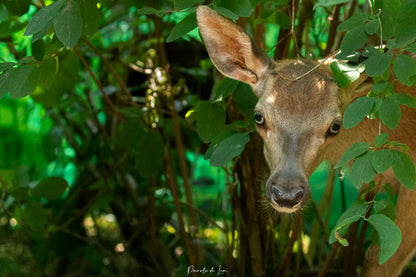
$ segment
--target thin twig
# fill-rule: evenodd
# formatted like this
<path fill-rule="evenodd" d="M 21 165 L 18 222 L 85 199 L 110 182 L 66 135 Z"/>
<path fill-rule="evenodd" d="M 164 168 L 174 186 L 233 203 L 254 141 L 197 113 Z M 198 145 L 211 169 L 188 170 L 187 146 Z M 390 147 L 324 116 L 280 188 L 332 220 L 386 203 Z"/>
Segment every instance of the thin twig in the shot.
<path fill-rule="evenodd" d="M 98 87 L 101 93 L 105 100 L 119 120 L 120 122 L 125 123 L 125 120 L 117 110 L 106 93 L 105 92 L 101 84 L 96 77 L 92 71 L 89 65 L 85 59 L 78 50 L 77 46 L 74 46 L 74 51 L 81 61 L 86 69 L 89 73 L 91 77 L 94 81 Z"/>
<path fill-rule="evenodd" d="M 337 52 L 322 60 L 315 66 L 303 74 L 299 76 L 294 79 L 296 81 L 304 77 L 312 72 L 322 65 L 324 63 L 330 59 L 331 59 L 339 53 L 339 49 Z"/>

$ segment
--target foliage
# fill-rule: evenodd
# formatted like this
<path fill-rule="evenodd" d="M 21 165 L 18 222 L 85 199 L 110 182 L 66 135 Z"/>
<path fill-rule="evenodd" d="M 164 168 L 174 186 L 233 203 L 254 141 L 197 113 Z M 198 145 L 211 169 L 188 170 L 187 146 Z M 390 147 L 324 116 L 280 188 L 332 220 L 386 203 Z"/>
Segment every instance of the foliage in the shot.
<path fill-rule="evenodd" d="M 152 276 L 185 275 L 191 268 L 225 268 L 229 276 L 294 275 L 326 273 L 323 264 L 332 262 L 328 241 L 353 246 L 354 260 L 346 267 L 333 263 L 348 276 L 353 276 L 363 254 L 363 237 L 380 243 L 379 263 L 383 263 L 395 252 L 401 239 L 400 231 L 394 224 L 394 197 L 390 194 L 368 200 L 376 183 L 373 179 L 391 168 L 401 184 L 410 189 L 414 188 L 416 173 L 406 145 L 388 140 L 388 134 L 379 134 L 372 144 L 358 143 L 344 153 L 336 168 L 344 168 L 352 160 L 351 179 L 340 183 L 343 211 L 337 214 L 331 208 L 335 175 L 329 180 L 319 205 L 312 200 L 303 217 L 289 218 L 275 216 L 261 206 L 262 189 L 260 182 L 254 182 L 264 171 L 258 136 L 255 132 L 252 110 L 257 100 L 249 86 L 227 78 L 219 79 L 198 37 L 195 13 L 198 4 L 207 4 L 224 16 L 237 21 L 253 35 L 253 39 L 275 59 L 298 57 L 321 58 L 332 53 L 344 61 L 331 64 L 335 79 L 342 88 L 348 86 L 364 71 L 373 78 L 374 84 L 369 94 L 356 100 L 344 113 L 344 128 L 353 128 L 367 116 L 378 119 L 391 130 L 398 126 L 401 116 L 401 104 L 416 109 L 415 97 L 394 90 L 395 81 L 411 87 L 416 84 L 416 61 L 407 54 L 415 53 L 416 5 L 412 0 L 341 1 L 337 0 L 305 1 L 270 0 L 209 1 L 197 0 L 116 1 L 102 0 L 28 0 L 20 1 L 0 0 L 0 122 L 1 126 L 0 177 L 2 192 L 0 203 L 0 276 L 71 276 Z M 356 188 L 365 183 L 371 184 L 360 196 L 360 200 L 346 209 L 345 202 L 355 201 L 343 194 L 350 181 Z M 367 236 L 363 223 L 359 234 L 346 235 L 348 226 L 361 220 L 373 226 L 376 235 Z M 389 192 L 389 184 L 380 184 Z"/>

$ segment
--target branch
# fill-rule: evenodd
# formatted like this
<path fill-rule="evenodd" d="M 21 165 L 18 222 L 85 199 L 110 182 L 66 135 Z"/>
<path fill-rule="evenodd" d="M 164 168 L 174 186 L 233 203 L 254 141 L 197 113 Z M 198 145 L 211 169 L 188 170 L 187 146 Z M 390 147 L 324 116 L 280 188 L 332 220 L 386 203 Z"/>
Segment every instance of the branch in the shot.
<path fill-rule="evenodd" d="M 102 86 L 92 71 L 89 65 L 85 59 L 80 53 L 78 50 L 77 46 L 74 46 L 74 51 L 81 61 L 86 69 L 89 73 L 92 78 L 98 87 L 103 97 L 112 110 L 119 120 L 120 122 L 125 123 L 125 121 L 124 119 L 114 106 L 107 94 L 105 92 Z"/>

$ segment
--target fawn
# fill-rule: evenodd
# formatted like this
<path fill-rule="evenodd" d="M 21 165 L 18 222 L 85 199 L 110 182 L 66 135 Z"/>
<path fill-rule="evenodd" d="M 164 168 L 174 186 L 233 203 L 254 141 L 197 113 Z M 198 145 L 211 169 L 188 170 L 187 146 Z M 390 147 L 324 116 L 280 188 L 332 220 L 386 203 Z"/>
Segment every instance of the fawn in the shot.
<path fill-rule="evenodd" d="M 379 121 L 366 118 L 357 126 L 351 129 L 344 129 L 342 125 L 342 117 L 347 106 L 359 97 L 367 95 L 371 88 L 371 80 L 365 74 L 346 88 L 339 88 L 333 80 L 331 70 L 327 64 L 304 60 L 288 60 L 274 61 L 254 43 L 247 33 L 239 26 L 204 5 L 197 8 L 197 18 L 199 29 L 209 55 L 216 68 L 225 76 L 249 84 L 258 98 L 258 102 L 253 113 L 257 129 L 264 142 L 264 155 L 270 170 L 270 176 L 266 183 L 265 194 L 271 206 L 280 213 L 292 213 L 298 211 L 306 202 L 310 193 L 308 180 L 312 173 L 323 160 L 327 160 L 335 164 L 346 150 L 357 141 L 372 141 L 379 132 Z M 367 251 L 361 276 L 397 276 L 416 248 L 416 193 L 399 185 L 391 172 L 385 172 L 385 181 L 394 184 L 398 191 L 397 212 L 396 224 L 402 231 L 402 243 L 394 255 L 385 263 L 378 265 L 378 246 L 372 245 Z M 390 140 L 396 140 L 408 144 L 411 148 L 408 153 L 415 161 L 416 153 L 412 147 L 416 142 L 416 110 L 403 106 L 401 122 L 397 128 L 390 132 Z M 416 96 L 416 89 L 403 86 L 399 89 Z"/>

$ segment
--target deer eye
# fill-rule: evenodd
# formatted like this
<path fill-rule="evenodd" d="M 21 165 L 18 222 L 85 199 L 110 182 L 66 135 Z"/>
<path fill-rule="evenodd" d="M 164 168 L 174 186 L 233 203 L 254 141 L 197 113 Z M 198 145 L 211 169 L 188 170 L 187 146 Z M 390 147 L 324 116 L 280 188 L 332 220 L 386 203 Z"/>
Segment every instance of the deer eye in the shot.
<path fill-rule="evenodd" d="M 335 119 L 337 120 L 334 120 L 330 127 L 329 132 L 329 133 L 334 135 L 339 133 L 339 132 L 341 128 L 341 124 L 342 124 L 340 119 Z"/>
<path fill-rule="evenodd" d="M 263 125 L 265 122 L 265 120 L 262 114 L 257 112 L 254 115 L 254 120 L 257 125 Z"/>

